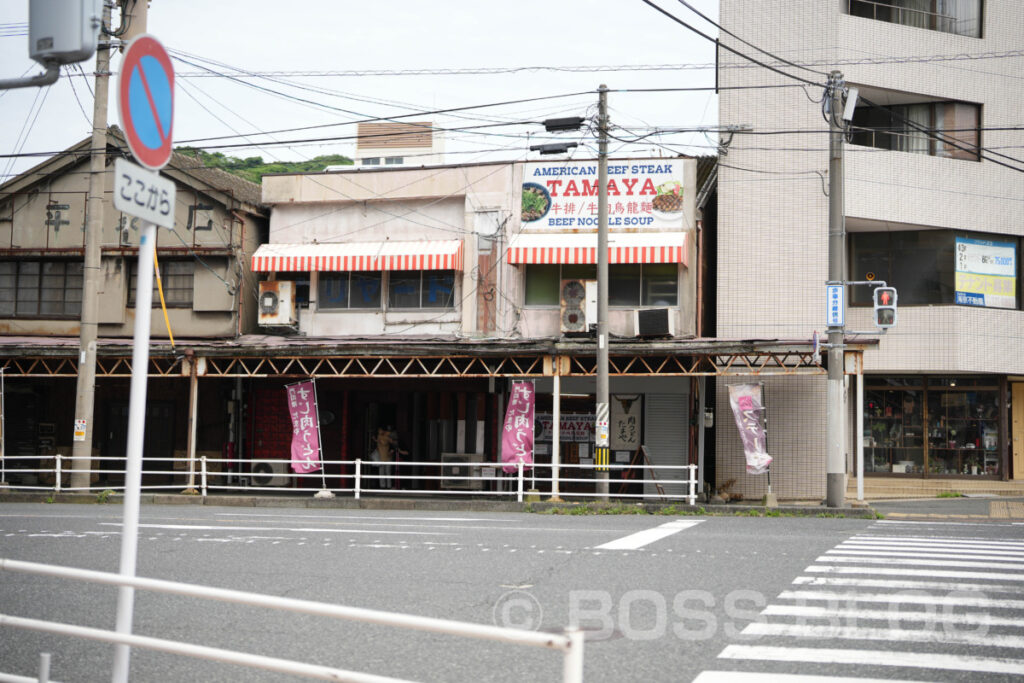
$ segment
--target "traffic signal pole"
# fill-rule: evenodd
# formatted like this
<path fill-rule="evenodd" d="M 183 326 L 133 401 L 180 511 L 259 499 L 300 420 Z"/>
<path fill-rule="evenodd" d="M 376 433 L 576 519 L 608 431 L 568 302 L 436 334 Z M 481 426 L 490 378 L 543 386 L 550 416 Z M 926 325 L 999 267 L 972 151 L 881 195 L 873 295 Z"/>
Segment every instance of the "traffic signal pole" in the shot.
<path fill-rule="evenodd" d="M 846 461 L 842 440 L 844 412 L 843 390 L 844 386 L 844 349 L 846 302 L 846 262 L 844 209 L 843 142 L 844 131 L 842 122 L 843 100 L 842 86 L 844 76 L 838 71 L 832 71 L 829 78 L 829 123 L 830 127 L 828 273 L 828 282 L 833 283 L 843 283 L 842 316 L 843 325 L 828 327 L 827 427 L 827 462 L 826 505 L 830 507 L 842 507 L 844 503 Z"/>

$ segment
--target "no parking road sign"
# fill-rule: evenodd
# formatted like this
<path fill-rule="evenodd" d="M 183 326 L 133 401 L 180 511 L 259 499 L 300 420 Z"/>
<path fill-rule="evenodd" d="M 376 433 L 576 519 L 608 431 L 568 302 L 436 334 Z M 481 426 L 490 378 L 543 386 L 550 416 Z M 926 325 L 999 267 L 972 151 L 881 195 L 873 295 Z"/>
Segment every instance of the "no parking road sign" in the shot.
<path fill-rule="evenodd" d="M 170 58 L 161 43 L 152 36 L 144 34 L 132 40 L 124 54 L 118 86 L 118 105 L 121 123 L 130 149 L 138 163 L 152 170 L 158 170 L 168 163 L 172 149 L 173 112 L 174 106 L 174 74 Z"/>

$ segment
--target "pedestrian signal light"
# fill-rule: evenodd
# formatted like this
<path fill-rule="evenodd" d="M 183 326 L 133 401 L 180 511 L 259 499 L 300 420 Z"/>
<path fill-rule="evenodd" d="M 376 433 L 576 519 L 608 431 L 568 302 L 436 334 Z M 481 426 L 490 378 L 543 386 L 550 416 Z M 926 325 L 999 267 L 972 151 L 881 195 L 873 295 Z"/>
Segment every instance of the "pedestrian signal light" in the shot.
<path fill-rule="evenodd" d="M 877 327 L 885 329 L 894 326 L 897 320 L 897 289 L 890 287 L 879 287 L 874 290 L 873 296 L 874 306 L 874 322 Z"/>

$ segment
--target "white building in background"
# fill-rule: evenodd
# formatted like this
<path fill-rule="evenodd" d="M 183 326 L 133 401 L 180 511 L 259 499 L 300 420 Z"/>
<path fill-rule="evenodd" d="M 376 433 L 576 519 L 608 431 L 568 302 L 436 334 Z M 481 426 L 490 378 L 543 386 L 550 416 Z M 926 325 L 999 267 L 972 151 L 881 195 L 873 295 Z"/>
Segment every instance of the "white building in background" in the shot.
<path fill-rule="evenodd" d="M 428 121 L 408 122 L 381 121 L 381 122 L 358 123 L 355 167 L 369 167 L 424 166 L 444 163 L 444 139 L 443 132 Z M 338 166 L 327 169 L 331 171 L 351 170 L 352 166 Z"/>
<path fill-rule="evenodd" d="M 861 92 L 845 157 L 845 210 L 848 280 L 883 279 L 898 289 L 898 322 L 865 357 L 864 441 L 867 474 L 894 477 L 1024 478 L 1024 314 L 1020 290 L 1022 237 L 1024 232 L 1024 119 L 1021 57 L 1004 54 L 1022 48 L 1024 4 L 1011 0 L 789 0 L 777 3 L 721 0 L 721 26 L 753 44 L 808 69 L 777 63 L 725 34 L 721 41 L 823 86 L 830 71 L 837 68 Z M 717 279 L 717 335 L 721 338 L 806 339 L 825 330 L 828 218 L 828 135 L 819 102 L 824 87 L 800 87 L 797 81 L 752 64 L 722 49 L 719 82 L 722 87 L 765 86 L 720 91 L 721 124 L 750 124 L 757 135 L 736 135 L 720 168 Z M 770 380 L 766 385 L 773 490 L 783 498 L 824 497 L 826 477 L 826 379 Z M 735 429 L 717 429 L 717 481 L 737 480 L 733 489 L 753 498 L 765 493 L 766 479 L 744 474 L 742 447 Z M 869 287 L 850 287 L 847 330 L 873 330 Z M 847 392 L 845 446 L 849 473 L 854 472 L 854 381 Z M 726 381 L 718 381 L 717 413 L 729 415 Z"/>

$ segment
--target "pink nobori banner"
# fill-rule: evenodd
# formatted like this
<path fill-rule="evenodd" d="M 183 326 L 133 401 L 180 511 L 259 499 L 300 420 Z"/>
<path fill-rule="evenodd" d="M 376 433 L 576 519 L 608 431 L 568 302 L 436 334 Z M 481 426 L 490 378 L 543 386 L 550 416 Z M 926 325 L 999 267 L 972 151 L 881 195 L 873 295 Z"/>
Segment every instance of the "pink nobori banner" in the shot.
<path fill-rule="evenodd" d="M 320 470 L 320 444 L 318 418 L 313 380 L 287 385 L 287 400 L 293 428 L 293 435 L 291 445 L 291 467 L 296 473 L 305 474 Z"/>
<path fill-rule="evenodd" d="M 746 458 L 746 470 L 748 474 L 756 475 L 766 473 L 773 459 L 766 451 L 766 435 L 764 427 L 764 404 L 762 396 L 762 386 L 758 384 L 729 385 L 729 400 L 742 441 Z"/>
<path fill-rule="evenodd" d="M 527 469 L 533 465 L 535 396 L 533 382 L 529 381 L 513 382 L 503 428 L 501 458 L 504 464 L 503 471 L 507 473 L 517 472 L 516 464 L 521 460 Z"/>

